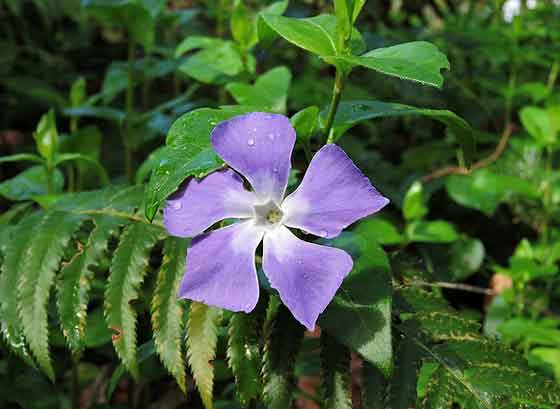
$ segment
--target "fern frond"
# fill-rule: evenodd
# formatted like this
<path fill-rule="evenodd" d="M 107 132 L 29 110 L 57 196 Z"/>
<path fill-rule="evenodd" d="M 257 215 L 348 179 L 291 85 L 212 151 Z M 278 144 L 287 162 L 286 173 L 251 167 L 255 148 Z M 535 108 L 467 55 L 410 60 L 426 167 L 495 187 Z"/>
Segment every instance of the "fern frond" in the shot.
<path fill-rule="evenodd" d="M 86 216 L 55 211 L 47 212 L 40 222 L 35 226 L 24 259 L 19 265 L 18 273 L 19 279 L 18 285 L 19 311 L 25 337 L 33 354 L 41 368 L 52 381 L 55 377 L 49 354 L 47 304 L 52 285 L 66 246 L 72 235 L 78 228 Z"/>
<path fill-rule="evenodd" d="M 212 362 L 215 357 L 217 342 L 218 323 L 222 315 L 222 310 L 192 301 L 187 324 L 187 355 L 189 364 L 191 368 L 196 385 L 206 409 L 212 409 L 213 405 L 213 392 L 214 370 Z"/>
<path fill-rule="evenodd" d="M 230 320 L 229 325 L 229 333 L 227 355 L 229 364 L 235 377 L 237 395 L 238 399 L 243 405 L 247 405 L 252 399 L 258 397 L 262 390 L 262 386 L 260 377 L 261 367 L 261 363 L 260 344 L 257 331 L 259 322 L 255 314 L 248 315 L 240 312 L 233 315 Z"/>
<path fill-rule="evenodd" d="M 351 409 L 352 405 L 350 391 L 350 351 L 324 332 L 321 336 L 321 347 L 322 375 L 324 384 L 325 400 L 325 409 Z"/>
<path fill-rule="evenodd" d="M 2 266 L 2 272 L 0 276 L 0 319 L 3 337 L 10 350 L 23 359 L 28 364 L 34 366 L 34 362 L 28 350 L 24 336 L 22 325 L 18 312 L 18 296 L 17 285 L 21 266 L 27 256 L 28 247 L 33 237 L 35 228 L 43 216 L 43 212 L 37 212 L 26 217 L 17 225 L 14 228 L 10 235 L 10 240 L 5 243 L 5 257 Z"/>
<path fill-rule="evenodd" d="M 118 355 L 126 367 L 136 379 L 139 374 L 136 352 L 137 348 L 136 325 L 137 314 L 131 303 L 137 299 L 139 289 L 143 281 L 148 265 L 150 251 L 160 236 L 161 231 L 153 226 L 143 223 L 134 223 L 126 227 L 121 236 L 119 244 L 114 254 L 107 286 L 105 294 L 104 309 L 107 325 L 116 333 L 113 337 L 113 344 Z"/>
<path fill-rule="evenodd" d="M 295 363 L 295 359 L 303 338 L 304 328 L 293 317 L 284 305 L 280 305 L 277 296 L 271 296 L 265 324 L 264 335 L 265 342 L 263 358 L 263 396 L 265 404 L 268 409 L 282 409 L 289 408 L 292 401 L 295 382 L 293 378 L 293 371 Z"/>
<path fill-rule="evenodd" d="M 163 253 L 163 263 L 159 272 L 151 306 L 151 318 L 156 350 L 164 365 L 176 380 L 182 391 L 186 393 L 186 381 L 185 368 L 182 350 L 182 327 L 183 307 L 177 297 L 180 282 L 185 270 L 185 258 L 188 241 L 180 238 L 170 237 L 165 242 Z"/>
<path fill-rule="evenodd" d="M 95 226 L 90 235 L 86 244 L 62 269 L 58 289 L 58 310 L 63 333 L 73 354 L 80 353 L 84 346 L 84 340 L 87 316 L 87 308 L 90 286 L 93 273 L 90 269 L 99 259 L 107 247 L 109 239 L 126 220 L 110 216 L 99 215 L 93 218 Z"/>

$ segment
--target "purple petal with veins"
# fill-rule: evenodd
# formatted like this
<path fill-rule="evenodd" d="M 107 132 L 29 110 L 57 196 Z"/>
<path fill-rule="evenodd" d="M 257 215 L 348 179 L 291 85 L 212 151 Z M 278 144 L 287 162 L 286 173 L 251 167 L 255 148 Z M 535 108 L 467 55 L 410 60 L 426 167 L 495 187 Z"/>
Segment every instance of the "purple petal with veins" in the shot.
<path fill-rule="evenodd" d="M 186 266 L 186 271 L 180 286 L 179 293 L 179 298 L 186 298 L 210 305 L 227 309 L 233 311 L 241 311 L 250 312 L 256 305 L 259 295 L 259 290 L 255 265 L 255 251 L 263 236 L 262 230 L 256 229 L 249 220 L 225 227 L 194 238 L 187 251 Z"/>
<path fill-rule="evenodd" d="M 291 156 L 296 138 L 295 132 L 288 118 L 281 115 L 255 112 L 249 114 L 238 116 L 221 123 L 214 128 L 211 136 L 212 144 L 216 152 L 227 164 L 245 177 L 251 184 L 260 201 L 265 201 L 271 199 L 279 204 L 284 196 L 291 167 Z"/>
<path fill-rule="evenodd" d="M 300 229 L 319 236 L 331 238 L 339 235 L 342 230 L 354 222 L 380 210 L 390 201 L 379 193 L 340 147 L 330 144 L 324 146 L 315 154 L 303 179 L 297 190 L 287 197 L 282 204 L 282 210 L 286 216 L 283 221 L 286 226 Z"/>
<path fill-rule="evenodd" d="M 253 214 L 253 208 L 256 198 L 253 192 L 245 190 L 243 186 L 243 181 L 233 170 L 226 170 L 212 173 L 201 180 L 191 179 L 183 189 L 170 200 L 164 209 L 164 224 L 169 233 L 175 236 L 186 237 L 194 237 L 215 223 L 227 218 L 250 218 Z"/>

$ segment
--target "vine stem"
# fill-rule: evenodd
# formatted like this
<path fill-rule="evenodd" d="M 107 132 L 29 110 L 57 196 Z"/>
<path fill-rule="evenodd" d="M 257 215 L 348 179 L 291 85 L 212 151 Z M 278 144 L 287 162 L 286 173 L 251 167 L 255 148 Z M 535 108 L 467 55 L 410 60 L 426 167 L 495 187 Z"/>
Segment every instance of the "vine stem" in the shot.
<path fill-rule="evenodd" d="M 125 103 L 126 119 L 125 131 L 123 137 L 123 142 L 125 153 L 125 170 L 127 179 L 131 184 L 133 179 L 132 158 L 133 154 L 131 144 L 131 118 L 133 109 L 134 91 L 134 69 L 135 43 L 131 36 L 129 34 L 128 45 L 128 53 L 127 57 L 128 63 L 128 80 Z"/>
<path fill-rule="evenodd" d="M 327 144 L 334 143 L 335 139 L 334 133 L 332 127 L 335 117 L 341 98 L 345 83 L 345 76 L 343 72 L 337 67 L 333 89 L 332 97 L 327 117 L 324 132 Z"/>

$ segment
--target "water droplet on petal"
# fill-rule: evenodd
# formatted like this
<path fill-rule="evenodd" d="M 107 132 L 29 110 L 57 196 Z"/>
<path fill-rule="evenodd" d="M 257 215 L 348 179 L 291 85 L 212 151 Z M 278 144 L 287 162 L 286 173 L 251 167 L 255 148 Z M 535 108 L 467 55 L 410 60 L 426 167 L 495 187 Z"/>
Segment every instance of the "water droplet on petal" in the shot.
<path fill-rule="evenodd" d="M 303 264 L 303 260 L 299 259 L 296 261 L 297 264 L 302 265 Z"/>
<path fill-rule="evenodd" d="M 251 139 L 248 139 L 247 144 L 250 146 L 254 146 L 255 144 L 255 140 L 253 138 L 249 138 Z"/>
<path fill-rule="evenodd" d="M 320 236 L 323 237 L 327 237 L 328 233 L 326 230 L 321 230 L 320 232 Z"/>
<path fill-rule="evenodd" d="M 180 210 L 182 207 L 182 203 L 179 201 L 174 201 L 172 205 L 173 209 L 178 210 Z"/>
<path fill-rule="evenodd" d="M 257 132 L 257 128 L 255 128 L 257 127 L 253 128 L 253 132 Z"/>
<path fill-rule="evenodd" d="M 267 136 L 269 136 L 269 138 L 271 141 L 274 140 L 275 136 L 275 134 L 273 133 L 271 133 Z"/>
<path fill-rule="evenodd" d="M 279 171 L 277 167 L 274 167 L 273 170 L 274 173 L 278 173 L 278 171 Z"/>

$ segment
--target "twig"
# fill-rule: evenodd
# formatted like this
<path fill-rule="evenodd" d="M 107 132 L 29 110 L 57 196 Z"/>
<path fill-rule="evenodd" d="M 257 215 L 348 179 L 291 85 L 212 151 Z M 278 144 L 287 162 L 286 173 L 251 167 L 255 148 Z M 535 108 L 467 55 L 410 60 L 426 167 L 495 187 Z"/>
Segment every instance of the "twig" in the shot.
<path fill-rule="evenodd" d="M 431 173 L 422 177 L 421 181 L 425 183 L 448 175 L 455 174 L 466 175 L 478 169 L 486 167 L 498 160 L 506 148 L 510 137 L 512 133 L 513 127 L 511 123 L 508 123 L 505 127 L 498 144 L 493 152 L 487 157 L 477 162 L 470 167 L 458 166 L 450 166 L 438 169 Z"/>
<path fill-rule="evenodd" d="M 497 293 L 495 290 L 487 288 L 478 287 L 466 284 L 460 283 L 439 282 L 435 282 L 431 283 L 422 281 L 413 281 L 408 283 L 409 285 L 421 287 L 431 287 L 444 288 L 475 293 L 479 294 L 488 295 L 496 295 Z"/>

